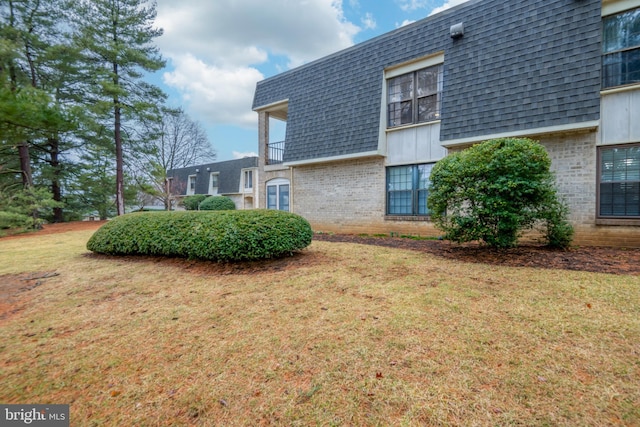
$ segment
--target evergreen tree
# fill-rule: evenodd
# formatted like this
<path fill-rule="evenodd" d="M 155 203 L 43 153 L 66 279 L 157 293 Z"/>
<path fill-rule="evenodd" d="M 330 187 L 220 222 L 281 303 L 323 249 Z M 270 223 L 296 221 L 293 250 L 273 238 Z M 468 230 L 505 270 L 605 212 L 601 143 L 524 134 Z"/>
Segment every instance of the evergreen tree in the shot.
<path fill-rule="evenodd" d="M 62 168 L 61 155 L 65 148 L 61 143 L 61 136 L 75 128 L 73 109 L 62 103 L 61 83 L 69 80 L 59 65 L 75 59 L 61 53 L 68 51 L 69 40 L 65 31 L 65 4 L 59 0 L 33 0 L 13 1 L 3 2 L 0 8 L 2 18 L 0 32 L 4 42 L 0 51 L 0 128 L 2 132 L 3 155 L 0 159 L 0 164 L 15 168 L 16 163 L 7 147 L 14 147 L 17 155 L 22 184 L 25 189 L 48 180 L 55 204 L 53 216 L 57 220 L 62 220 L 61 172 Z M 46 171 L 38 164 L 40 161 L 50 166 Z M 8 169 L 8 175 L 16 170 Z"/>
<path fill-rule="evenodd" d="M 144 81 L 144 73 L 157 71 L 165 65 L 153 40 L 162 34 L 162 30 L 152 27 L 156 14 L 156 5 L 142 0 L 83 0 L 80 4 L 78 20 L 79 24 L 77 41 L 82 51 L 87 69 L 86 74 L 89 78 L 85 94 L 87 104 L 98 120 L 108 120 L 110 125 L 103 128 L 109 129 L 113 140 L 113 150 L 115 157 L 115 181 L 116 209 L 118 216 L 124 213 L 124 193 L 125 143 L 131 145 L 136 143 L 134 130 L 136 123 L 157 119 L 160 105 L 164 99 L 164 95 L 160 89 Z"/>

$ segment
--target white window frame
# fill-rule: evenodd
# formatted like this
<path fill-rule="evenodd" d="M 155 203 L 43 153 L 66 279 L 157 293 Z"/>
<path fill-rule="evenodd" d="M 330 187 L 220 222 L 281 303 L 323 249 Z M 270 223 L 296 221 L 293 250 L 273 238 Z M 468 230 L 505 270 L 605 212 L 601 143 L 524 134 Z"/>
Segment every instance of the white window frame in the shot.
<path fill-rule="evenodd" d="M 635 8 L 640 6 L 640 0 L 603 0 L 602 3 L 601 16 L 606 16 L 619 13 L 627 10 Z"/>
<path fill-rule="evenodd" d="M 245 192 L 250 192 L 253 190 L 254 184 L 254 170 L 252 169 L 245 169 L 247 170 L 243 170 L 243 188 Z"/>
<path fill-rule="evenodd" d="M 220 175 L 219 172 L 211 172 L 209 176 L 209 190 L 208 194 L 213 195 L 217 195 L 218 193 Z M 217 185 L 215 186 L 213 185 L 214 181 L 214 177 L 216 177 L 216 181 Z"/>
<path fill-rule="evenodd" d="M 267 209 L 271 209 L 287 211 L 291 211 L 291 189 L 290 180 L 283 178 L 279 178 L 268 181 L 266 184 L 266 205 Z M 287 190 L 287 203 L 285 207 L 282 203 L 283 191 L 286 186 Z M 270 199 L 270 189 L 275 189 L 275 203 L 272 203 Z"/>
<path fill-rule="evenodd" d="M 195 194 L 195 190 L 197 179 L 197 175 L 193 174 L 195 175 L 189 175 L 187 181 L 186 195 L 193 195 Z M 192 183 L 193 181 L 193 186 L 191 185 Z"/>

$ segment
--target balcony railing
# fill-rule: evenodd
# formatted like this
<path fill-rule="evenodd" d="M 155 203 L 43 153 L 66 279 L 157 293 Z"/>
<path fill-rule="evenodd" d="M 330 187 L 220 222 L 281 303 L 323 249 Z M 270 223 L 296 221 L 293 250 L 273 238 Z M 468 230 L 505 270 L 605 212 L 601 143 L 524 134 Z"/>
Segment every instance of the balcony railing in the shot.
<path fill-rule="evenodd" d="M 268 156 L 266 164 L 271 165 L 282 164 L 284 155 L 285 145 L 285 141 L 281 141 L 277 142 L 272 142 L 268 143 Z"/>

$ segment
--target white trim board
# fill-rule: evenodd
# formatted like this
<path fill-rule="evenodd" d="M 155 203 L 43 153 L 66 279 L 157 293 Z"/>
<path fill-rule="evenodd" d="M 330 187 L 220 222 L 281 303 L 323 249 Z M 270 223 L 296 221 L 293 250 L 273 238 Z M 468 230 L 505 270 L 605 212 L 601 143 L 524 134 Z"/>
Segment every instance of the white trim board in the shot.
<path fill-rule="evenodd" d="M 553 126 L 541 128 L 519 130 L 495 134 L 482 135 L 452 140 L 441 141 L 442 146 L 447 147 L 452 147 L 480 142 L 492 139 L 514 137 L 538 136 L 548 134 L 579 131 L 584 130 L 596 130 L 600 125 L 600 121 L 596 120 L 574 124 Z"/>

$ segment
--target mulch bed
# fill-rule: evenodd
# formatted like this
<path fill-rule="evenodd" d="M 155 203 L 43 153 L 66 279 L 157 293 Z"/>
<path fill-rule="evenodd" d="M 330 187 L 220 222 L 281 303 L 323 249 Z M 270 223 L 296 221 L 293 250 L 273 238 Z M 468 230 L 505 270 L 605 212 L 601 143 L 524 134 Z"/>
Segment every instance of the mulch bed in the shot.
<path fill-rule="evenodd" d="M 418 251 L 435 255 L 443 258 L 466 262 L 505 266 L 553 269 L 619 274 L 640 275 L 640 249 L 625 249 L 605 247 L 577 247 L 566 250 L 552 249 L 544 246 L 526 245 L 504 250 L 498 250 L 475 244 L 469 244 L 459 245 L 448 241 L 428 240 L 415 240 L 407 238 L 387 237 L 377 237 L 335 234 L 315 234 L 313 240 L 333 242 L 342 242 L 373 245 Z"/>

